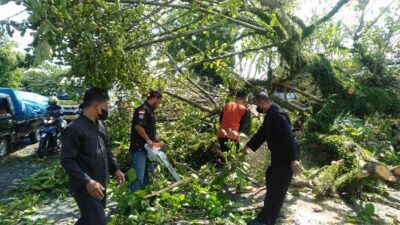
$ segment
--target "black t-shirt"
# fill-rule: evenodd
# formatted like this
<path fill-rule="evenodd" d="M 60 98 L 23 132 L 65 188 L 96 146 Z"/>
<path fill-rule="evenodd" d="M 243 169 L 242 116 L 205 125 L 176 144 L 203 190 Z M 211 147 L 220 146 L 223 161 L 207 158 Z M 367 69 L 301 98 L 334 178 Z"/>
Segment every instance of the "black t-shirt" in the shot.
<path fill-rule="evenodd" d="M 141 105 L 135 109 L 132 122 L 131 131 L 131 136 L 130 151 L 133 151 L 144 150 L 144 145 L 146 144 L 146 140 L 145 140 L 139 136 L 135 129 L 135 126 L 138 125 L 142 126 L 145 130 L 148 136 L 152 141 L 156 141 L 156 118 L 154 114 L 154 110 L 152 106 L 146 102 Z"/>

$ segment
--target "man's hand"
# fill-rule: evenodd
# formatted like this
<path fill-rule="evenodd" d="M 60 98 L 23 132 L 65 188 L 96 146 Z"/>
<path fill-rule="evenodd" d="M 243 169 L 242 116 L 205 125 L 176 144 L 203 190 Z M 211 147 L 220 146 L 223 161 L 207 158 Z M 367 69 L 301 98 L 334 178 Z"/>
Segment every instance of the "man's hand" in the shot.
<path fill-rule="evenodd" d="M 153 148 L 154 143 L 153 143 L 149 138 L 146 142 L 149 147 L 152 148 Z"/>
<path fill-rule="evenodd" d="M 302 168 L 300 164 L 297 160 L 293 160 L 295 161 L 291 161 L 290 165 L 294 174 L 297 175 L 301 174 L 302 170 Z"/>
<path fill-rule="evenodd" d="M 120 186 L 124 184 L 125 180 L 125 177 L 121 170 L 117 170 L 115 173 L 116 178 L 117 176 L 118 183 Z"/>
<path fill-rule="evenodd" d="M 86 185 L 86 189 L 90 195 L 91 197 L 101 199 L 104 197 L 104 193 L 103 192 L 105 189 L 102 185 L 94 180 L 89 180 L 91 181 L 87 184 Z"/>
<path fill-rule="evenodd" d="M 249 149 L 247 145 L 246 144 L 242 150 L 242 152 L 244 155 L 248 155 L 249 153 L 248 149 Z"/>

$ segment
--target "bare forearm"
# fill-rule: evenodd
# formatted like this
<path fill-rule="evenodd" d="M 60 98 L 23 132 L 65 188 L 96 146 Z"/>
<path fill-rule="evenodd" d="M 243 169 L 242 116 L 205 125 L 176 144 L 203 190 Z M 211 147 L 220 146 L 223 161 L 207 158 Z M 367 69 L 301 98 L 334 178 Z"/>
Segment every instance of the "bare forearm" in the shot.
<path fill-rule="evenodd" d="M 138 133 L 140 137 L 146 141 L 151 140 L 147 134 L 145 130 L 142 126 L 138 125 L 136 125 L 135 128 L 136 132 Z"/>

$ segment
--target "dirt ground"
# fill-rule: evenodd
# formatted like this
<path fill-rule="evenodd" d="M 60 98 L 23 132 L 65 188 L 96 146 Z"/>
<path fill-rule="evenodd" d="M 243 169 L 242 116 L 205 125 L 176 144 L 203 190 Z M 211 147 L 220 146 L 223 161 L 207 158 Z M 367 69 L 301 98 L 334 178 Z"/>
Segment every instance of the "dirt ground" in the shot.
<path fill-rule="evenodd" d="M 321 200 L 314 198 L 311 189 L 305 188 L 299 189 L 291 188 L 285 201 L 282 215 L 277 224 L 280 225 L 288 224 L 293 225 L 323 225 L 346 224 L 346 217 L 356 213 L 358 209 L 354 209 L 350 206 L 340 199 L 329 198 Z M 58 155 L 54 155 L 43 159 L 38 159 L 35 153 L 37 145 L 29 145 L 26 143 L 22 143 L 17 150 L 5 158 L 0 159 L 0 199 L 5 200 L 7 191 L 17 188 L 21 185 L 24 185 L 22 179 L 29 176 L 47 166 L 55 160 L 58 160 Z M 38 213 L 31 217 L 32 220 L 43 218 L 58 225 L 74 224 L 78 216 L 78 210 L 72 198 L 69 197 L 65 199 L 50 199 L 42 203 L 37 211 Z M 372 224 L 400 224 L 400 209 L 378 202 L 373 202 L 376 209 L 376 215 Z M 256 189 L 254 192 L 245 194 L 231 196 L 242 204 L 246 210 L 255 210 L 262 206 L 265 193 L 265 189 Z M 390 190 L 389 195 L 386 199 L 400 206 L 400 192 L 395 190 Z M 179 224 L 188 224 L 183 222 Z"/>

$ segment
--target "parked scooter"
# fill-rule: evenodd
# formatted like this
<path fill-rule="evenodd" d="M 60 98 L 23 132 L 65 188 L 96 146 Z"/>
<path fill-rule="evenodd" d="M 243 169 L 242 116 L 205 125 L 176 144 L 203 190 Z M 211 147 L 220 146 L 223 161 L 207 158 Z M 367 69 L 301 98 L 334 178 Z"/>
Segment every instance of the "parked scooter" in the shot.
<path fill-rule="evenodd" d="M 38 150 L 38 155 L 41 159 L 42 158 L 47 155 L 54 152 L 58 149 L 60 149 L 60 141 L 59 141 L 61 130 L 65 128 L 66 126 L 66 121 L 62 120 L 60 129 L 57 124 L 60 122 L 56 119 L 52 117 L 47 117 L 49 118 L 44 118 L 42 126 L 39 129 L 40 140 Z"/>

